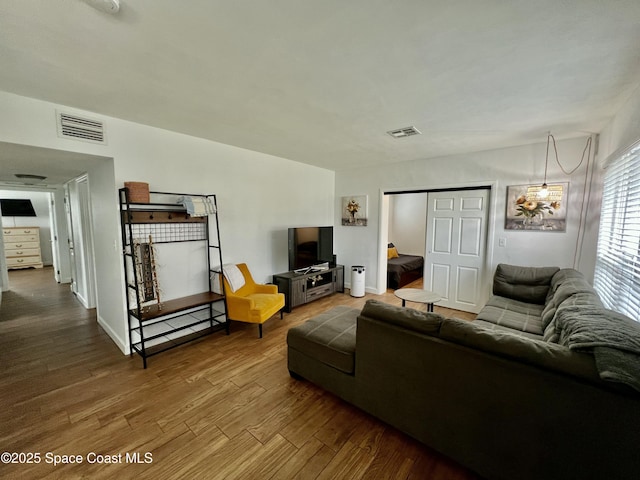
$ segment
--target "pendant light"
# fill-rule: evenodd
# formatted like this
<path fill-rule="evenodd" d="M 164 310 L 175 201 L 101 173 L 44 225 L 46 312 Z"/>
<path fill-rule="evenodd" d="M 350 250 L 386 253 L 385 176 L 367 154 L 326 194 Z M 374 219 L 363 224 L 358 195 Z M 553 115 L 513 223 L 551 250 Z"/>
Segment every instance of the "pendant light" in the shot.
<path fill-rule="evenodd" d="M 542 199 L 546 199 L 548 195 L 547 175 L 548 165 L 548 161 L 550 141 L 552 137 L 551 132 L 548 132 L 547 141 L 546 153 L 545 162 L 544 179 L 540 189 L 537 194 L 538 198 Z M 554 140 L 554 149 L 555 147 L 555 138 Z"/>
<path fill-rule="evenodd" d="M 539 200 L 549 200 L 550 189 L 547 183 L 548 162 L 550 145 L 553 144 L 554 151 L 556 162 L 564 174 L 568 176 L 572 175 L 583 163 L 588 150 L 590 156 L 590 149 L 592 140 L 591 136 L 588 137 L 586 143 L 580 162 L 575 168 L 570 171 L 565 170 L 559 160 L 557 148 L 554 136 L 548 131 L 544 173 L 544 179 L 542 185 L 538 186 L 530 186 L 527 191 L 527 195 L 538 199 Z M 553 200 L 558 200 L 557 196 L 561 199 L 563 194 L 561 186 L 554 186 L 552 194 Z"/>

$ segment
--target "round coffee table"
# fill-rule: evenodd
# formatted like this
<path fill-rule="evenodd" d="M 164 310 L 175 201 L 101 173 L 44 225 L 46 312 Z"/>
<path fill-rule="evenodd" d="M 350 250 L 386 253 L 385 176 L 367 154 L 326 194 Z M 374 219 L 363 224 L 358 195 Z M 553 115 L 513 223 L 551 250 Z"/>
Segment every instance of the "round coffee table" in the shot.
<path fill-rule="evenodd" d="M 427 312 L 433 312 L 435 302 L 441 300 L 441 296 L 428 290 L 413 288 L 402 288 L 394 291 L 394 295 L 401 299 L 402 299 L 402 306 L 405 307 L 407 301 L 419 303 L 423 303 L 427 305 Z"/>

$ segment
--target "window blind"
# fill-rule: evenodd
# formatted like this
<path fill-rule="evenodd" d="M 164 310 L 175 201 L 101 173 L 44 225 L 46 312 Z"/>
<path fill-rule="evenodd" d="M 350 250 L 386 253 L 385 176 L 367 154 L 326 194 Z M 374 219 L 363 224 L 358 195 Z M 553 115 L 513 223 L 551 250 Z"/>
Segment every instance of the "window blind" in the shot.
<path fill-rule="evenodd" d="M 610 163 L 605 172 L 600 226 L 594 280 L 594 286 L 600 295 L 605 306 L 640 321 L 640 145 L 636 145 Z"/>

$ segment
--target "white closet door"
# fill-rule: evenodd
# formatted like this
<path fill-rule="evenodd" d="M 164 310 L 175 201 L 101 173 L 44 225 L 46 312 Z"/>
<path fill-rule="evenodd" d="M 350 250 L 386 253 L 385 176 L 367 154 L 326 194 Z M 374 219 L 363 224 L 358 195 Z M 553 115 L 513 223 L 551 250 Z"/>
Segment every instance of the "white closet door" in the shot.
<path fill-rule="evenodd" d="M 484 277 L 486 246 L 489 190 L 468 190 L 428 193 L 427 228 L 427 236 L 424 285 L 426 289 L 440 294 L 443 299 L 437 305 L 465 311 L 477 313 L 481 308 L 481 283 Z"/>

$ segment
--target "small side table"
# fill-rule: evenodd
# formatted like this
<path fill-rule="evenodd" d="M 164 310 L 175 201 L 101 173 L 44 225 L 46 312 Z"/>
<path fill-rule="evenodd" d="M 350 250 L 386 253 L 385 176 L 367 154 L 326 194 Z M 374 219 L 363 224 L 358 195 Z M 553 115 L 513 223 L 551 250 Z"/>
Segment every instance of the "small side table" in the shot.
<path fill-rule="evenodd" d="M 412 288 L 402 288 L 394 291 L 394 295 L 402 300 L 402 306 L 405 307 L 407 301 L 419 303 L 423 303 L 427 305 L 427 312 L 433 312 L 435 302 L 441 301 L 441 296 L 428 290 Z"/>

